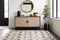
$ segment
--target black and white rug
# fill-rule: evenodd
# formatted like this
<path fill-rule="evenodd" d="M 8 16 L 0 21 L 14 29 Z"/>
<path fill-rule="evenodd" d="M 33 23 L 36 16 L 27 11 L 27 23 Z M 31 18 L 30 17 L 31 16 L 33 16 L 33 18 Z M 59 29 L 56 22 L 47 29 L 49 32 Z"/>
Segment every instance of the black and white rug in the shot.
<path fill-rule="evenodd" d="M 40 30 L 12 30 L 8 33 L 7 34 L 3 39 L 0 40 L 56 40 L 52 34 L 48 31 Z"/>

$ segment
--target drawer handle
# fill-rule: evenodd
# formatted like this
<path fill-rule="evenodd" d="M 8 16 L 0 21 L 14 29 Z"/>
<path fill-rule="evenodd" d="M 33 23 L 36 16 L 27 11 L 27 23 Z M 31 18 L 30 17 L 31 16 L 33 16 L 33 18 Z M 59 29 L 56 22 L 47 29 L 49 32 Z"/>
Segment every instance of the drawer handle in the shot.
<path fill-rule="evenodd" d="M 26 21 L 26 23 L 29 23 L 29 21 Z"/>

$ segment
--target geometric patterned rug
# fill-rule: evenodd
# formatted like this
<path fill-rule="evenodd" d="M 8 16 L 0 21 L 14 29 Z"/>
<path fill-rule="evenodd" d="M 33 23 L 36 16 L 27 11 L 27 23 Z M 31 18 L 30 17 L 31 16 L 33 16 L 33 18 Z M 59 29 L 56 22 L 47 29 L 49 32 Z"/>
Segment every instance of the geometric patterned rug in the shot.
<path fill-rule="evenodd" d="M 53 35 L 48 31 L 40 30 L 11 30 L 10 32 L 6 34 L 6 36 L 2 39 L 0 40 L 58 40 L 56 39 L 55 39 Z"/>

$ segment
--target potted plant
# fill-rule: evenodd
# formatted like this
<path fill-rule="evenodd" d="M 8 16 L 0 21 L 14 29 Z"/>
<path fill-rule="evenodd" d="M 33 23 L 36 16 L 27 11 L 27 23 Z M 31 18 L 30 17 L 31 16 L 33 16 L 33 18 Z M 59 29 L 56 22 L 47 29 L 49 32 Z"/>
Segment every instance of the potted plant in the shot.
<path fill-rule="evenodd" d="M 49 29 L 48 24 L 49 26 L 48 22 L 49 10 L 48 5 L 43 6 L 45 7 L 43 12 L 44 16 L 44 28 L 45 30 Z"/>
<path fill-rule="evenodd" d="M 48 5 L 43 6 L 45 7 L 43 12 L 44 16 L 44 20 L 47 21 L 48 19 L 49 14 L 49 10 Z"/>

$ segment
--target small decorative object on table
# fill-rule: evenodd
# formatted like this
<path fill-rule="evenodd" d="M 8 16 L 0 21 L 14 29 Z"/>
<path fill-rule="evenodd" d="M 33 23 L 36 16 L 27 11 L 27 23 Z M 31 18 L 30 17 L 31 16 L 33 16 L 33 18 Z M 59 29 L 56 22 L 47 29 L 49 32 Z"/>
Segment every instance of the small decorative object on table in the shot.
<path fill-rule="evenodd" d="M 31 15 L 30 13 L 30 17 L 33 17 L 32 13 Z"/>
<path fill-rule="evenodd" d="M 33 13 L 33 14 L 35 17 L 38 16 L 38 13 Z"/>
<path fill-rule="evenodd" d="M 18 18 L 19 16 L 20 18 L 21 13 L 19 10 L 17 13 Z"/>

